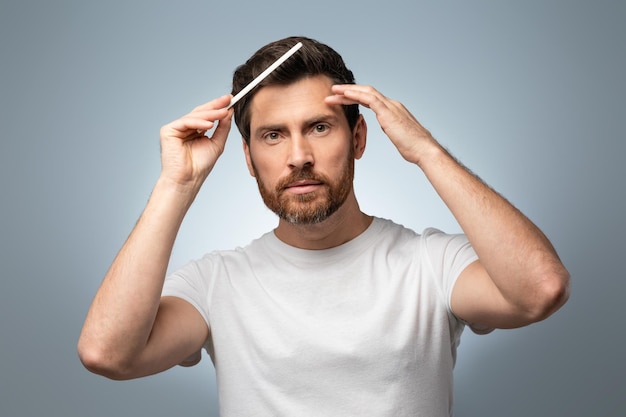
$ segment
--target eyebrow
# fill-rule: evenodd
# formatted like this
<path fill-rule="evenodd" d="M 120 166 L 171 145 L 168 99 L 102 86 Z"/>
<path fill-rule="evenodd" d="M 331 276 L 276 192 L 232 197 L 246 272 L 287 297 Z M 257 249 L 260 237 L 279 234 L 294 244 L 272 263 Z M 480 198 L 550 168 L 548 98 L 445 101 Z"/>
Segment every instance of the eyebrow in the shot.
<path fill-rule="evenodd" d="M 338 121 L 338 116 L 333 114 L 323 113 L 311 117 L 305 120 L 303 124 L 304 126 L 309 127 L 321 122 L 332 123 Z M 286 130 L 286 124 L 274 124 L 270 123 L 268 124 L 260 126 L 254 130 L 254 136 L 258 137 L 261 132 L 278 131 L 282 131 Z"/>

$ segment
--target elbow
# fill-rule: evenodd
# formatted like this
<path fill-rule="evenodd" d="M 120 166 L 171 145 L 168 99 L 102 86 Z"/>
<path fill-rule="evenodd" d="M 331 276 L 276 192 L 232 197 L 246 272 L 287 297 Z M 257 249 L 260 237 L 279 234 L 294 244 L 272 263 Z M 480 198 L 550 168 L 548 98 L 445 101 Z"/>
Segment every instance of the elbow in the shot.
<path fill-rule="evenodd" d="M 78 344 L 77 350 L 80 361 L 86 369 L 95 374 L 100 375 L 113 380 L 127 380 L 133 378 L 130 371 L 130 367 L 115 357 L 108 349 L 104 349 L 99 346 L 85 342 L 81 340 Z"/>
<path fill-rule="evenodd" d="M 559 270 L 544 274 L 538 285 L 537 289 L 534 293 L 532 305 L 530 309 L 530 322 L 536 322 L 541 321 L 549 317 L 563 306 L 569 298 L 570 294 L 570 276 L 567 270 L 563 266 Z"/>

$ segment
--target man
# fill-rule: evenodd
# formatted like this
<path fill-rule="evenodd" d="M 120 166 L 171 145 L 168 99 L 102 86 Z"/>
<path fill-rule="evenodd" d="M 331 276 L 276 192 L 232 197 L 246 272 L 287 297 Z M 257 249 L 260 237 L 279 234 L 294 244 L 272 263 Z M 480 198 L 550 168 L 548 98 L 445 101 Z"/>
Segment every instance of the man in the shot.
<path fill-rule="evenodd" d="M 387 98 L 372 87 L 357 85 L 339 55 L 329 47 L 307 38 L 287 38 L 263 47 L 234 73 L 233 94 L 237 93 L 271 63 L 300 40 L 304 46 L 233 108 L 250 174 L 256 178 L 263 201 L 280 217 L 276 229 L 243 248 L 211 253 L 165 278 L 173 243 L 184 216 L 224 148 L 234 112 L 227 109 L 231 94 L 215 99 L 161 129 L 162 171 L 144 212 L 113 263 L 93 301 L 79 341 L 79 356 L 88 369 L 114 379 L 134 378 L 156 373 L 178 364 L 189 366 L 199 362 L 201 349 L 206 347 L 216 367 L 222 416 L 355 416 L 449 416 L 452 412 L 452 374 L 459 338 L 465 325 L 482 334 L 497 328 L 516 328 L 547 318 L 567 300 L 569 275 L 546 237 L 520 212 L 451 157 L 401 103 Z M 365 151 L 367 128 L 358 106 L 373 110 L 380 125 L 405 160 L 420 167 L 462 227 L 464 235 L 448 235 L 430 228 L 419 234 L 387 220 L 361 212 L 352 186 L 354 163 Z M 217 125 L 211 137 L 204 134 Z"/>

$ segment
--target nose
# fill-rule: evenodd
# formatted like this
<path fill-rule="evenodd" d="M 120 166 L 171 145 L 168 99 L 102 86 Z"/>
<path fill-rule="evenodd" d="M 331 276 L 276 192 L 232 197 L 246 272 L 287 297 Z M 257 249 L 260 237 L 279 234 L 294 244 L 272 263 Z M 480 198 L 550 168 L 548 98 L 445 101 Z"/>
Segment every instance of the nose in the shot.
<path fill-rule="evenodd" d="M 313 153 L 310 141 L 302 135 L 295 135 L 291 137 L 289 151 L 288 164 L 291 169 L 297 168 L 301 169 L 307 166 L 311 167 L 314 163 Z"/>

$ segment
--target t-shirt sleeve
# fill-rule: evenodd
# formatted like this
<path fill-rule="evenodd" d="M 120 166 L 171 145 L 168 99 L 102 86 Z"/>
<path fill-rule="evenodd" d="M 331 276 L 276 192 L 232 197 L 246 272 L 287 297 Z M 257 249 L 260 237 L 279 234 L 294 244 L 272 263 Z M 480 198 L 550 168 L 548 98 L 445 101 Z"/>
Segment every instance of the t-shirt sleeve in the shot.
<path fill-rule="evenodd" d="M 188 302 L 197 309 L 202 316 L 209 327 L 210 325 L 208 303 L 208 283 L 206 271 L 210 270 L 210 262 L 208 256 L 200 260 L 190 262 L 178 270 L 166 277 L 162 292 L 162 296 L 172 296 L 180 298 Z"/>
<path fill-rule="evenodd" d="M 454 286 L 461 273 L 465 268 L 478 259 L 478 257 L 466 236 L 463 234 L 447 234 L 433 228 L 429 228 L 424 231 L 423 236 L 425 243 L 425 247 L 434 273 L 440 280 L 442 293 L 449 311 L 454 315 L 451 305 L 451 297 Z M 470 327 L 472 331 L 478 334 L 487 334 L 494 329 L 477 326 L 467 322 L 455 315 L 457 319 Z"/>
<path fill-rule="evenodd" d="M 470 264 L 479 258 L 476 254 L 465 235 L 461 234 L 447 234 L 431 227 L 423 231 L 422 236 L 425 250 L 431 266 L 433 274 L 438 282 L 447 306 L 451 312 L 450 299 L 454 285 L 461 272 Z"/>

